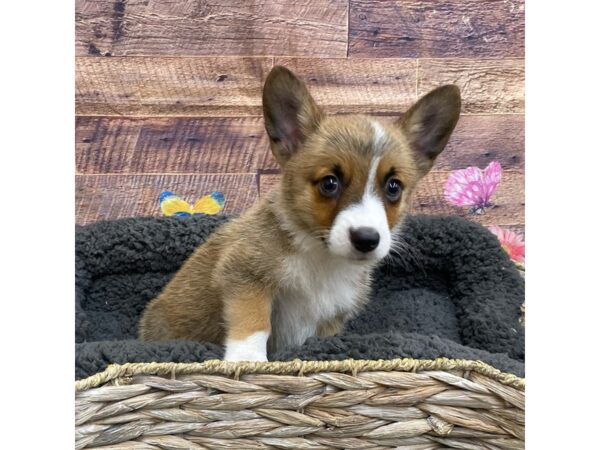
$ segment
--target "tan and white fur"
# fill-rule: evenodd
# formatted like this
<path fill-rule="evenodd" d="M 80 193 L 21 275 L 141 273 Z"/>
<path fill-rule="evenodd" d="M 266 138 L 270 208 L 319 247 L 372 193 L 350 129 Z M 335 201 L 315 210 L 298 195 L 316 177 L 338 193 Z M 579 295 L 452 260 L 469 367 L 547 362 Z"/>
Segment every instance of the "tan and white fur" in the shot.
<path fill-rule="evenodd" d="M 326 116 L 314 101 L 303 82 L 284 67 L 277 66 L 268 75 L 263 92 L 263 112 L 272 152 L 284 171 L 280 183 L 245 213 L 222 226 L 194 252 L 159 295 L 148 304 L 140 323 L 140 338 L 144 340 L 188 339 L 224 344 L 226 360 L 266 361 L 268 353 L 288 346 L 301 345 L 308 337 L 333 335 L 341 331 L 345 322 L 359 311 L 368 299 L 371 271 L 393 248 L 417 182 L 429 171 L 435 159 L 445 146 L 457 122 L 460 111 L 460 95 L 456 86 L 443 86 L 429 93 L 409 109 L 401 119 L 391 122 L 360 115 Z"/>

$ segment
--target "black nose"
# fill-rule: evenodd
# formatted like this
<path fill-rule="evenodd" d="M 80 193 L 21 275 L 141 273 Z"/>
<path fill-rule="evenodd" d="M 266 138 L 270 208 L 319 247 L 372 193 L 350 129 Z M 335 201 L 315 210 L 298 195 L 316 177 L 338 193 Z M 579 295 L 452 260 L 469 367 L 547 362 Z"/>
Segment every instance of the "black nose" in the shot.
<path fill-rule="evenodd" d="M 369 252 L 375 249 L 378 245 L 380 238 L 379 233 L 374 228 L 366 227 L 361 227 L 359 228 L 350 230 L 350 239 L 354 247 L 359 251 L 365 253 Z"/>

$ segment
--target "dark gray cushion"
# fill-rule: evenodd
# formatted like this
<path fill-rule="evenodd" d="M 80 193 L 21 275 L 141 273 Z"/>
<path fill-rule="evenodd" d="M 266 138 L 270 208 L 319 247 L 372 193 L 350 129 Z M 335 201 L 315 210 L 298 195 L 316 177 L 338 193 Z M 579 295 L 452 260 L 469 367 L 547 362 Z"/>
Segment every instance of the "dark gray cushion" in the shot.
<path fill-rule="evenodd" d="M 519 376 L 524 376 L 524 330 L 518 321 L 520 305 L 524 302 L 524 281 L 494 236 L 482 226 L 457 217 L 414 216 L 407 219 L 402 234 L 410 251 L 391 255 L 377 268 L 371 301 L 361 314 L 347 325 L 343 335 L 326 338 L 311 338 L 301 347 L 287 348 L 270 358 L 275 360 L 306 359 L 387 359 L 400 357 L 477 359 Z M 136 340 L 138 319 L 147 302 L 155 297 L 188 256 L 214 229 L 228 219 L 224 216 L 212 217 L 197 216 L 185 218 L 135 218 L 101 222 L 76 228 L 76 378 L 80 379 L 103 370 L 111 363 L 164 361 L 197 362 L 223 356 L 222 347 L 213 344 L 185 341 L 147 343 Z"/>

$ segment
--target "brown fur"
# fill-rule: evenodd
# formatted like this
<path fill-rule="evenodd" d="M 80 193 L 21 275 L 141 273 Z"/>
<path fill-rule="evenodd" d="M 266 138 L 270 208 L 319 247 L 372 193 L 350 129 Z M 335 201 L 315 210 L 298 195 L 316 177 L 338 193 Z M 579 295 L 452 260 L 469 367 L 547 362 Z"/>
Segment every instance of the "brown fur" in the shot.
<path fill-rule="evenodd" d="M 140 323 L 140 339 L 147 340 L 188 339 L 223 344 L 226 336 L 226 321 L 224 315 L 224 304 L 228 304 L 229 318 L 233 321 L 245 318 L 241 324 L 233 327 L 232 331 L 238 339 L 244 332 L 241 327 L 248 326 L 246 336 L 259 329 L 268 330 L 270 326 L 264 314 L 270 304 L 271 294 L 277 284 L 277 260 L 291 251 L 286 234 L 278 225 L 278 220 L 272 210 L 272 202 L 264 198 L 244 214 L 223 226 L 195 251 L 167 285 L 158 297 L 149 303 Z M 255 240 L 254 245 L 248 246 L 246 239 Z M 265 235 L 270 237 L 265 240 L 258 240 Z M 257 307 L 261 300 L 266 305 Z"/>
<path fill-rule="evenodd" d="M 244 214 L 224 225 L 193 253 L 156 299 L 149 303 L 140 322 L 139 333 L 142 340 L 189 339 L 223 344 L 228 339 L 243 339 L 257 331 L 270 331 L 273 303 L 281 281 L 286 275 L 282 271 L 282 262 L 299 251 L 296 230 L 323 240 L 338 213 L 359 200 L 363 193 L 374 148 L 372 123 L 366 115 L 326 117 L 311 97 L 305 85 L 286 69 L 276 66 L 266 80 L 263 99 L 265 122 L 273 153 L 284 169 L 281 183 Z M 376 184 L 380 198 L 385 198 L 383 191 L 387 177 L 392 174 L 401 181 L 403 188 L 401 198 L 397 202 L 384 201 L 389 228 L 399 223 L 406 212 L 417 181 L 429 170 L 435 157 L 443 148 L 458 118 L 460 103 L 456 87 L 445 87 L 422 99 L 402 119 L 393 124 L 382 124 L 387 134 L 376 176 Z M 334 198 L 325 197 L 319 192 L 318 182 L 327 174 L 334 174 L 340 178 L 343 187 L 340 195 Z M 347 315 L 341 315 L 318 324 L 317 335 L 328 335 L 340 332 Z M 365 277 L 363 294 L 364 302 L 368 291 L 368 277 Z"/>
<path fill-rule="evenodd" d="M 332 336 L 337 334 L 342 331 L 343 327 L 346 317 L 342 316 L 336 316 L 336 317 L 328 321 L 320 323 L 317 329 L 316 335 L 321 337 Z"/>

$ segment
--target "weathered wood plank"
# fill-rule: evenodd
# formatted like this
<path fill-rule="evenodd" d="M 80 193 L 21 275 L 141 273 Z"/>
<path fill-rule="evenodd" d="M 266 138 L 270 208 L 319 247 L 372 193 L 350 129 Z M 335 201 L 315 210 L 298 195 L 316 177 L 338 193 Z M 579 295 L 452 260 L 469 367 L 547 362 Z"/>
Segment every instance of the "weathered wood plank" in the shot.
<path fill-rule="evenodd" d="M 380 58 L 385 57 L 524 57 L 524 0 L 507 1 L 503 0 L 399 0 L 380 2 L 369 0 L 350 0 L 349 31 L 349 56 Z"/>
<path fill-rule="evenodd" d="M 279 168 L 270 152 L 262 118 L 256 117 L 224 118 L 198 118 L 170 117 L 130 118 L 82 116 L 76 118 L 76 162 L 77 172 L 82 174 L 127 173 L 249 173 L 259 170 L 268 172 Z M 524 115 L 508 115 L 472 116 L 466 115 L 461 118 L 448 146 L 436 162 L 435 169 L 457 169 L 472 165 L 484 167 L 494 160 L 499 161 L 505 170 L 524 169 Z M 379 120 L 392 121 L 392 117 L 380 117 Z"/>
<path fill-rule="evenodd" d="M 494 113 L 524 113 L 524 60 L 518 59 L 489 60 L 483 59 L 425 59 L 419 61 L 418 76 L 418 92 L 420 97 L 432 89 L 441 85 L 451 83 L 458 85 L 463 99 L 462 112 L 479 114 Z"/>
<path fill-rule="evenodd" d="M 258 176 L 259 196 L 262 196 L 266 194 L 278 183 L 281 178 L 281 174 L 259 174 Z"/>
<path fill-rule="evenodd" d="M 456 128 L 446 148 L 435 162 L 435 170 L 453 170 L 473 166 L 484 167 L 492 161 L 499 161 L 503 168 L 509 170 L 524 169 L 524 115 L 462 115 Z M 278 165 L 268 150 L 260 167 L 264 171 L 270 171 L 278 169 Z M 377 119 L 388 122 L 394 121 L 395 117 L 380 117 Z"/>
<path fill-rule="evenodd" d="M 347 0 L 256 1 L 238 0 L 169 1 L 125 0 L 108 1 L 98 0 L 76 0 L 76 55 L 108 55 L 117 56 L 150 55 L 154 56 L 195 55 L 284 55 L 345 57 L 347 44 Z"/>
<path fill-rule="evenodd" d="M 352 113 L 391 114 L 406 110 L 416 99 L 416 61 L 408 59 L 341 59 L 297 58 L 274 58 L 274 64 L 286 66 L 307 83 L 310 91 L 318 104 L 328 113 Z"/>
<path fill-rule="evenodd" d="M 229 58 L 217 57 L 195 58 L 161 58 L 146 57 L 108 58 L 78 57 L 76 61 L 76 114 L 81 115 L 106 115 L 226 116 L 261 115 L 262 84 L 272 65 L 272 58 Z"/>
<path fill-rule="evenodd" d="M 524 173 L 520 171 L 504 171 L 502 181 L 492 199 L 497 206 L 486 210 L 485 214 L 479 215 L 469 213 L 468 208 L 458 207 L 451 205 L 444 199 L 443 192 L 444 184 L 450 172 L 436 170 L 429 173 L 421 182 L 413 198 L 411 212 L 417 214 L 433 214 L 456 215 L 464 217 L 484 225 L 514 226 L 522 227 L 524 223 Z M 277 182 L 281 176 L 277 174 L 261 174 L 259 179 L 260 195 L 265 195 Z"/>
<path fill-rule="evenodd" d="M 76 110 L 79 115 L 259 115 L 261 111 L 261 92 L 263 81 L 271 66 L 271 59 L 251 58 L 86 58 L 76 60 Z M 307 82 L 314 96 L 327 112 L 389 114 L 396 114 L 408 108 L 416 99 L 416 61 L 399 59 L 342 59 L 276 58 L 274 62 L 288 66 Z M 419 96 L 444 83 L 456 83 L 461 87 L 464 100 L 463 113 L 523 113 L 523 60 L 422 60 L 419 67 Z"/>
<path fill-rule="evenodd" d="M 76 119 L 76 162 L 77 172 L 82 174 L 125 173 L 249 173 L 256 172 L 269 148 L 262 118 L 256 117 L 228 118 L 142 118 L 98 117 L 82 116 Z"/>
<path fill-rule="evenodd" d="M 76 59 L 76 112 L 80 115 L 161 115 L 220 116 L 261 115 L 262 84 L 272 64 L 272 58 L 97 58 L 81 57 Z M 285 65 L 306 81 L 316 99 L 327 112 L 386 114 L 402 112 L 416 100 L 416 61 L 397 59 L 380 60 L 358 59 L 275 58 L 275 63 Z"/>
<path fill-rule="evenodd" d="M 76 223 L 83 224 L 96 221 L 136 216 L 160 216 L 161 212 L 159 208 L 158 199 L 161 192 L 166 190 L 174 192 L 189 202 L 194 202 L 200 197 L 214 191 L 222 191 L 226 200 L 224 213 L 238 213 L 248 208 L 257 198 L 256 174 L 201 174 L 199 175 L 76 175 Z"/>
<path fill-rule="evenodd" d="M 436 170 L 447 169 L 453 170 L 464 168 L 468 166 L 476 166 L 483 168 L 493 161 L 499 161 L 504 170 L 524 170 L 525 152 L 524 121 L 524 115 L 462 115 L 454 132 L 444 151 L 440 155 L 436 161 L 435 166 Z"/>
<path fill-rule="evenodd" d="M 262 84 L 273 62 L 270 58 L 98 58 L 81 57 L 76 59 L 76 111 L 78 115 L 108 115 L 225 116 L 260 115 Z M 417 98 L 417 61 L 408 59 L 329 59 L 307 58 L 275 58 L 275 63 L 285 65 L 294 71 L 307 82 L 316 100 L 330 113 L 363 113 L 383 115 L 398 114 L 408 108 Z M 463 113 L 524 113 L 524 73 L 523 60 L 448 60 L 419 60 L 418 94 L 422 95 L 434 88 L 445 83 L 456 83 L 461 87 L 463 98 Z"/>

